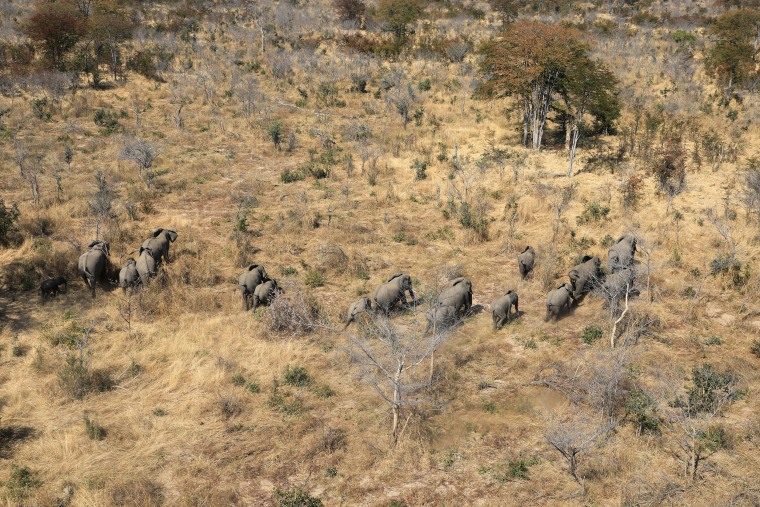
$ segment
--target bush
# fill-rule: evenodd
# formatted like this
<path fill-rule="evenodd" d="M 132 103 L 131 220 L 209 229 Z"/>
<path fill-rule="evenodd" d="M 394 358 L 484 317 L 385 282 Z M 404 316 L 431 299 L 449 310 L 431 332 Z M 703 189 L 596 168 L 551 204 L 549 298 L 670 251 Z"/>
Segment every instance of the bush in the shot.
<path fill-rule="evenodd" d="M 611 209 L 607 206 L 603 205 L 597 201 L 593 201 L 586 204 L 585 208 L 581 215 L 577 219 L 578 226 L 592 222 L 596 223 L 607 219 Z"/>
<path fill-rule="evenodd" d="M 274 145 L 275 149 L 279 149 L 279 147 L 283 139 L 283 130 L 281 121 L 277 120 L 273 120 L 266 128 L 267 135 Z"/>
<path fill-rule="evenodd" d="M 91 392 L 103 392 L 112 389 L 114 383 L 108 372 L 101 370 L 91 370 L 89 363 L 89 354 L 80 353 L 78 356 L 74 354 L 68 354 L 64 365 L 59 369 L 57 373 L 59 384 L 63 391 L 72 399 L 82 399 L 87 394 Z"/>
<path fill-rule="evenodd" d="M 275 496 L 278 507 L 323 507 L 323 502 L 317 497 L 312 497 L 306 492 L 299 489 L 285 490 L 275 489 Z"/>
<path fill-rule="evenodd" d="M 9 239 L 9 234 L 16 230 L 16 224 L 18 221 L 20 216 L 20 212 L 16 204 L 9 207 L 6 207 L 2 198 L 0 196 L 0 245 L 7 246 Z"/>
<path fill-rule="evenodd" d="M 426 169 L 427 171 L 428 164 L 427 162 L 415 159 L 412 164 L 412 168 L 415 172 L 415 180 L 423 180 L 427 178 Z"/>
<path fill-rule="evenodd" d="M 322 326 L 321 309 L 316 300 L 291 285 L 292 289 L 286 289 L 284 294 L 280 295 L 268 306 L 263 320 L 268 331 L 272 333 L 287 334 L 295 336 L 300 336 L 312 333 Z"/>
<path fill-rule="evenodd" d="M 127 69 L 137 73 L 149 79 L 159 82 L 165 81 L 159 74 L 160 71 L 167 69 L 170 63 L 174 58 L 173 53 L 160 47 L 156 47 L 145 50 L 138 51 L 127 60 Z"/>
<path fill-rule="evenodd" d="M 299 168 L 294 170 L 286 169 L 281 173 L 280 178 L 283 183 L 290 183 L 303 180 L 306 178 L 306 174 L 303 170 Z"/>
<path fill-rule="evenodd" d="M 96 125 L 102 128 L 104 135 L 110 135 L 121 131 L 122 127 L 118 120 L 119 117 L 117 113 L 110 111 L 106 111 L 103 109 L 98 109 L 94 114 L 93 120 Z"/>
<path fill-rule="evenodd" d="M 688 393 L 688 405 L 692 413 L 707 412 L 713 412 L 719 408 L 724 395 L 733 400 L 733 387 L 738 382 L 737 376 L 730 372 L 719 372 L 715 370 L 711 364 L 705 364 L 700 367 L 692 367 L 692 380 L 693 384 Z"/>
<path fill-rule="evenodd" d="M 84 422 L 87 436 L 91 440 L 103 440 L 106 436 L 106 430 L 95 421 L 90 419 L 86 415 L 84 418 Z"/>
<path fill-rule="evenodd" d="M 284 380 L 286 384 L 296 387 L 304 387 L 310 384 L 312 380 L 307 370 L 301 366 L 293 365 L 289 365 L 285 368 L 284 375 Z"/>
<path fill-rule="evenodd" d="M 321 271 L 317 270 L 313 270 L 309 269 L 306 274 L 305 284 L 309 287 L 312 288 L 322 287 L 325 282 L 324 276 Z"/>
<path fill-rule="evenodd" d="M 636 425 L 638 433 L 655 433 L 659 432 L 660 418 L 655 414 L 656 402 L 648 394 L 639 389 L 632 389 L 628 394 L 625 403 L 627 415 L 631 417 L 634 424 Z"/>
<path fill-rule="evenodd" d="M 651 167 L 652 172 L 658 183 L 659 189 L 670 196 L 674 196 L 682 192 L 685 187 L 686 171 L 686 153 L 683 147 L 681 138 L 674 135 L 663 140 L 661 147 L 657 150 L 652 160 Z"/>
<path fill-rule="evenodd" d="M 755 339 L 757 340 L 754 340 L 750 348 L 750 350 L 756 357 L 760 358 L 760 339 Z"/>
<path fill-rule="evenodd" d="M 353 21 L 360 20 L 365 13 L 366 9 L 365 3 L 361 0 L 333 0 L 333 5 L 342 21 Z"/>
<path fill-rule="evenodd" d="M 6 485 L 9 497 L 13 500 L 18 501 L 22 500 L 28 497 L 32 489 L 40 488 L 42 482 L 26 467 L 20 467 L 15 464 L 11 464 L 10 471 L 10 476 Z"/>
<path fill-rule="evenodd" d="M 594 326 L 586 326 L 583 331 L 582 340 L 585 344 L 591 345 L 595 342 L 602 338 L 603 332 L 601 328 Z"/>

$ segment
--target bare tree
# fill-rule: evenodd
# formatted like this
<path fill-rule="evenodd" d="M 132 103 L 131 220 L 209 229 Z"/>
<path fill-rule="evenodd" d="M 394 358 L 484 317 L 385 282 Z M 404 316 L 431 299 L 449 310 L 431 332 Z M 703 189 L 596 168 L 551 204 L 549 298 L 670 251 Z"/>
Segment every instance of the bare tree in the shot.
<path fill-rule="evenodd" d="M 372 317 L 357 325 L 358 332 L 350 337 L 349 357 L 359 370 L 359 378 L 371 386 L 380 397 L 389 405 L 392 417 L 391 432 L 393 443 L 397 442 L 412 415 L 427 399 L 427 391 L 436 379 L 425 374 L 422 367 L 446 338 L 446 334 L 442 332 L 425 334 L 416 323 L 411 327 L 396 325 L 384 317 Z M 406 414 L 406 422 L 401 427 L 401 419 Z"/>
<path fill-rule="evenodd" d="M 546 440 L 560 453 L 565 460 L 570 474 L 579 484 L 583 486 L 583 478 L 578 468 L 581 456 L 587 454 L 607 438 L 613 428 L 609 422 L 601 421 L 587 416 L 574 409 L 573 415 L 565 420 L 559 421 L 550 426 L 545 435 Z"/>
<path fill-rule="evenodd" d="M 15 160 L 19 169 L 22 178 L 26 181 L 30 188 L 35 206 L 39 206 L 41 197 L 40 196 L 39 176 L 44 172 L 44 168 L 42 164 L 42 156 L 35 153 L 30 153 L 26 147 L 16 140 L 16 151 Z"/>
<path fill-rule="evenodd" d="M 140 138 L 134 138 L 125 142 L 122 148 L 121 155 L 121 159 L 132 161 L 137 165 L 140 179 L 145 183 L 146 187 L 150 188 L 157 174 L 153 169 L 153 164 L 158 154 L 158 150 L 157 146 Z"/>
<path fill-rule="evenodd" d="M 104 171 L 100 170 L 94 175 L 97 183 L 97 190 L 91 199 L 89 205 L 95 220 L 96 240 L 100 239 L 101 234 L 103 227 L 115 217 L 112 206 L 115 195 L 113 187 L 107 182 Z"/>

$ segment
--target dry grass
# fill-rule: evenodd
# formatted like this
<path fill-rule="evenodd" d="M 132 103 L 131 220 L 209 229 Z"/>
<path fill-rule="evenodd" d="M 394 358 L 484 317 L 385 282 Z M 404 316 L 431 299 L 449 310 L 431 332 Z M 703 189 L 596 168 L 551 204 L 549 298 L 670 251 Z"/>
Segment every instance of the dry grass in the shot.
<path fill-rule="evenodd" d="M 398 114 L 372 95 L 347 92 L 346 56 L 327 38 L 313 56 L 326 70 L 293 69 L 294 87 L 267 74 L 257 75 L 262 96 L 257 113 L 248 118 L 233 99 L 222 99 L 236 66 L 219 56 L 241 50 L 245 59 L 254 59 L 240 25 L 216 35 L 220 53 L 212 53 L 207 42 L 215 22 L 208 20 L 195 53 L 185 48 L 195 67 L 159 85 L 130 74 L 128 82 L 109 90 L 83 90 L 63 100 L 61 114 L 48 124 L 28 116 L 31 92 L 13 100 L 0 96 L 3 125 L 21 125 L 19 139 L 50 147 L 48 158 L 57 157 L 64 134 L 76 151 L 71 171 L 64 173 L 62 203 L 55 200 L 55 181 L 42 178 L 42 205 L 37 209 L 12 162 L 13 140 L 0 139 L 0 194 L 22 208 L 21 242 L 0 251 L 0 391 L 0 483 L 8 480 L 11 462 L 28 467 L 42 484 L 29 492 L 32 505 L 270 505 L 276 489 L 302 488 L 330 505 L 388 505 L 392 499 L 410 505 L 717 505 L 758 502 L 758 360 L 750 351 L 760 329 L 757 222 L 746 221 L 737 194 L 731 192 L 728 207 L 739 215 L 729 222 L 741 262 L 750 265 L 750 282 L 737 290 L 730 278 L 708 276 L 711 261 L 725 251 L 725 241 L 706 217 L 707 208 L 725 209 L 725 184 L 739 178 L 744 158 L 716 169 L 689 165 L 685 190 L 669 203 L 647 176 L 637 206 L 626 209 L 617 190 L 639 161 L 627 161 L 613 172 L 596 168 L 574 176 L 575 196 L 557 219 L 556 198 L 567 163 L 563 151 L 529 153 L 513 148 L 522 157 L 516 182 L 509 164 L 503 178 L 493 166 L 481 174 L 473 162 L 492 144 L 515 147 L 518 136 L 504 120 L 505 101 L 473 101 L 469 90 L 475 76 L 465 65 L 422 60 L 400 63 L 413 84 L 430 77 L 432 90 L 418 93 L 425 110 L 423 125 L 402 127 Z M 719 420 L 733 435 L 734 446 L 711 457 L 699 482 L 687 481 L 665 435 L 639 435 L 627 421 L 580 462 L 583 488 L 567 473 L 564 459 L 543 438 L 554 418 L 593 406 L 588 400 L 573 406 L 565 394 L 533 383 L 547 364 L 573 365 L 580 349 L 593 364 L 608 345 L 612 324 L 600 300 L 590 297 L 557 323 L 543 323 L 546 291 L 560 284 L 579 256 L 588 253 L 607 261 L 602 238 L 634 231 L 653 244 L 651 298 L 643 290 L 620 325 L 633 357 L 628 369 L 632 380 L 654 389 L 659 371 L 690 374 L 691 367 L 707 362 L 735 369 L 746 392 Z M 347 336 L 336 332 L 349 302 L 367 294 L 394 272 L 411 273 L 417 290 L 429 300 L 446 280 L 465 275 L 474 283 L 474 303 L 486 311 L 466 319 L 435 354 L 435 398 L 442 410 L 412 416 L 397 446 L 390 445 L 387 404 L 357 377 L 346 353 Z M 95 190 L 94 169 L 103 168 L 116 191 L 115 216 L 106 230 L 112 245 L 111 263 L 118 269 L 156 226 L 178 230 L 171 261 L 151 284 L 132 297 L 131 330 L 124 318 L 125 299 L 120 290 L 100 291 L 93 301 L 76 276 L 76 258 L 94 234 L 88 203 Z M 671 49 L 669 39 L 648 39 L 649 29 L 627 40 L 642 54 L 623 62 L 618 35 L 602 40 L 598 52 L 618 68 L 623 83 L 655 102 L 671 79 L 640 60 L 646 52 L 664 67 Z M 156 167 L 168 171 L 147 191 L 130 163 L 118 160 L 121 139 L 102 136 L 92 122 L 93 107 L 130 109 L 124 127 L 162 145 Z M 91 389 L 79 400 L 67 395 L 58 378 L 68 354 L 73 323 L 93 326 L 87 350 L 91 372 L 109 372 L 112 389 Z M 445 218 L 448 195 L 465 191 L 462 176 L 449 177 L 454 145 L 473 171 L 471 197 L 483 188 L 490 219 L 488 240 L 482 242 L 453 216 Z M 261 263 L 286 291 L 268 307 L 246 314 L 234 289 L 242 265 Z M 323 154 L 327 136 L 357 165 L 349 177 L 341 160 L 326 178 L 282 183 L 281 172 L 310 162 L 309 148 Z M 337 79 L 346 107 L 324 109 L 330 116 L 312 114 L 311 97 L 304 110 L 279 105 L 299 100 L 298 85 L 313 93 L 321 80 Z M 519 292 L 521 317 L 493 334 L 487 304 L 509 288 Z M 343 134 L 358 122 L 370 126 L 377 159 L 361 172 L 362 142 L 349 141 Z M 298 137 L 295 153 L 275 150 L 263 127 L 274 117 Z M 60 274 L 70 279 L 69 292 L 41 306 L 35 291 L 41 278 Z M 215 97 L 209 100 L 189 77 L 215 70 L 210 62 L 223 62 Z M 519 279 L 516 254 L 528 243 L 537 249 L 536 269 L 526 281 Z M 609 219 L 579 225 L 576 219 L 593 200 L 610 206 Z M 286 385 L 282 374 L 289 365 L 303 365 L 314 380 L 307 386 Z M 82 428 L 84 413 L 107 429 L 104 440 L 90 440 Z M 691 112 L 692 85 L 676 92 L 669 108 Z M 173 95 L 187 94 L 183 129 L 175 128 Z M 487 19 L 458 28 L 441 18 L 445 30 L 487 34 Z M 757 122 L 740 133 L 748 155 L 757 150 Z M 604 337 L 590 346 L 580 341 L 585 326 L 602 328 Z M 430 154 L 427 179 L 417 181 L 411 163 Z M 144 102 L 139 129 L 127 102 L 135 95 Z M 702 118 L 700 128 L 720 128 L 728 121 L 717 115 Z M 503 211 L 509 195 L 519 196 L 515 222 Z M 509 463 L 531 462 L 524 478 L 511 476 Z M 316 269 L 325 278 L 321 286 L 307 287 L 307 276 Z M 422 317 L 410 311 L 392 317 L 409 324 Z M 620 124 L 630 125 L 635 111 L 629 103 Z M 247 231 L 236 230 L 242 209 L 247 211 Z M 748 97 L 741 115 L 750 110 L 756 99 Z M 436 160 L 441 143 L 449 160 Z M 610 136 L 602 142 L 614 149 L 618 139 Z M 137 220 L 130 218 L 129 203 L 135 204 Z M 583 147 L 579 167 L 592 150 Z"/>

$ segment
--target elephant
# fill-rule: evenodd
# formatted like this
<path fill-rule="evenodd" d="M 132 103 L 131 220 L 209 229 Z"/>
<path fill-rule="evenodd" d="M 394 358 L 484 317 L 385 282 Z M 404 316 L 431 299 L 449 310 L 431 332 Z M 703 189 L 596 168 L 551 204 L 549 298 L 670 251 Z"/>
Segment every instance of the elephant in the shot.
<path fill-rule="evenodd" d="M 259 305 L 267 305 L 271 303 L 278 294 L 282 292 L 282 289 L 280 288 L 275 280 L 268 280 L 258 285 L 257 285 L 254 291 L 252 301 L 252 306 L 254 313 Z"/>
<path fill-rule="evenodd" d="M 614 301 L 626 295 L 626 287 L 628 294 L 636 294 L 639 292 L 633 288 L 634 280 L 634 273 L 632 269 L 627 268 L 611 274 L 606 277 L 603 286 L 603 296 L 609 301 Z"/>
<path fill-rule="evenodd" d="M 351 323 L 355 321 L 358 316 L 363 313 L 368 313 L 372 311 L 371 300 L 366 297 L 362 297 L 352 303 L 349 307 L 347 315 L 347 319 L 343 330 L 347 329 Z"/>
<path fill-rule="evenodd" d="M 170 244 L 174 242 L 177 239 L 178 233 L 172 229 L 157 228 L 150 237 L 143 242 L 142 247 L 151 249 L 154 257 L 159 264 L 165 258 L 168 262 Z"/>
<path fill-rule="evenodd" d="M 518 299 L 518 294 L 512 290 L 508 290 L 505 294 L 494 300 L 491 304 L 493 326 L 493 330 L 497 330 L 502 328 L 504 324 L 510 321 L 512 305 L 515 309 L 515 316 L 519 316 Z"/>
<path fill-rule="evenodd" d="M 411 276 L 407 274 L 397 273 L 392 275 L 383 283 L 376 288 L 373 294 L 374 308 L 383 312 L 386 316 L 390 314 L 390 311 L 396 303 L 400 301 L 403 305 L 407 305 L 406 291 L 408 291 L 412 299 L 412 304 L 416 298 L 413 290 Z"/>
<path fill-rule="evenodd" d="M 436 306 L 453 306 L 458 314 L 467 314 L 472 306 L 472 284 L 470 280 L 460 277 L 450 281 L 448 286 L 442 290 L 437 299 Z"/>
<path fill-rule="evenodd" d="M 626 234 L 620 237 L 610 248 L 608 252 L 608 273 L 614 273 L 623 269 L 629 268 L 633 263 L 635 253 L 637 250 L 637 241 L 635 236 Z"/>
<path fill-rule="evenodd" d="M 97 240 L 92 242 L 88 246 L 88 251 L 80 256 L 78 262 L 78 269 L 86 285 L 91 291 L 93 299 L 95 296 L 95 288 L 97 280 L 102 282 L 105 279 L 108 263 L 109 250 L 110 246 L 108 242 Z"/>
<path fill-rule="evenodd" d="M 139 256 L 135 266 L 139 279 L 143 286 L 147 286 L 150 278 L 156 276 L 158 267 L 158 262 L 153 252 L 150 248 L 141 247 L 139 251 Z"/>
<path fill-rule="evenodd" d="M 572 300 L 574 302 L 573 290 L 570 284 L 566 282 L 555 289 L 549 292 L 547 298 L 547 312 L 544 321 L 548 320 L 550 316 L 555 321 L 565 305 L 569 311 Z"/>
<path fill-rule="evenodd" d="M 430 329 L 433 328 L 440 330 L 450 327 L 456 323 L 458 317 L 456 308 L 452 306 L 437 306 L 430 309 L 425 315 L 428 322 L 423 334 L 427 334 Z"/>
<path fill-rule="evenodd" d="M 242 292 L 244 310 L 249 310 L 249 299 L 252 299 L 255 290 L 258 285 L 262 283 L 270 280 L 263 266 L 256 264 L 249 265 L 244 273 L 239 276 L 239 286 Z"/>
<path fill-rule="evenodd" d="M 526 248 L 519 254 L 518 259 L 518 265 L 521 278 L 524 279 L 533 271 L 535 259 L 535 251 L 532 246 L 526 246 Z"/>
<path fill-rule="evenodd" d="M 126 294 L 127 287 L 131 287 L 132 291 L 133 292 L 140 279 L 137 269 L 135 258 L 129 258 L 119 273 L 119 286 L 122 288 L 123 294 Z"/>
<path fill-rule="evenodd" d="M 44 301 L 45 297 L 53 297 L 57 296 L 60 292 L 67 293 L 67 281 L 64 277 L 60 276 L 58 277 L 44 280 L 41 284 L 39 290 L 41 297 Z M 61 291 L 58 289 L 63 285 L 63 290 Z"/>
<path fill-rule="evenodd" d="M 586 255 L 582 259 L 580 264 L 576 266 L 568 273 L 573 291 L 573 296 L 576 301 L 583 295 L 589 292 L 595 283 L 599 280 L 601 261 L 598 257 Z"/>

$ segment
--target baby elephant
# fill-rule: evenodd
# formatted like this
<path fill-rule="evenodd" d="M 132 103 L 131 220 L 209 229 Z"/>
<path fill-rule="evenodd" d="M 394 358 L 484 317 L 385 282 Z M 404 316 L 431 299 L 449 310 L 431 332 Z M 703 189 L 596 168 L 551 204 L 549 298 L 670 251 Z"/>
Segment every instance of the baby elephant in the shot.
<path fill-rule="evenodd" d="M 128 287 L 130 287 L 132 292 L 133 293 L 137 285 L 140 281 L 139 273 L 138 273 L 135 259 L 131 258 L 126 261 L 119 273 L 119 285 L 122 289 L 124 295 Z"/>
<path fill-rule="evenodd" d="M 60 292 L 67 293 L 67 282 L 65 278 L 60 276 L 58 277 L 45 280 L 41 283 L 39 291 L 43 300 L 47 297 L 53 297 L 57 296 Z M 63 285 L 63 290 L 58 289 Z"/>
<path fill-rule="evenodd" d="M 441 330 L 446 329 L 454 325 L 459 318 L 456 306 L 436 306 L 428 311 L 425 315 L 428 322 L 423 334 L 427 334 L 430 329 Z"/>
<path fill-rule="evenodd" d="M 555 289 L 549 292 L 547 299 L 547 311 L 545 321 L 551 316 L 553 321 L 556 321 L 559 314 L 565 306 L 570 309 L 571 302 L 574 302 L 573 291 L 571 285 L 565 282 Z"/>
<path fill-rule="evenodd" d="M 493 301 L 491 304 L 493 323 L 493 330 L 501 329 L 504 324 L 510 321 L 512 305 L 515 309 L 515 316 L 519 316 L 518 301 L 518 294 L 512 290 L 509 290 L 502 296 Z"/>
<path fill-rule="evenodd" d="M 355 321 L 358 316 L 363 313 L 369 313 L 372 309 L 371 305 L 371 301 L 368 297 L 363 297 L 358 300 L 352 303 L 349 307 L 347 316 L 347 320 L 343 329 L 344 330 L 348 328 L 351 323 Z"/>
<path fill-rule="evenodd" d="M 518 257 L 518 265 L 521 278 L 524 279 L 533 271 L 535 259 L 535 251 L 532 246 L 527 246 L 523 251 Z"/>
<path fill-rule="evenodd" d="M 269 280 L 256 286 L 253 296 L 252 308 L 254 312 L 259 305 L 269 305 L 275 298 L 282 291 L 275 280 Z"/>

